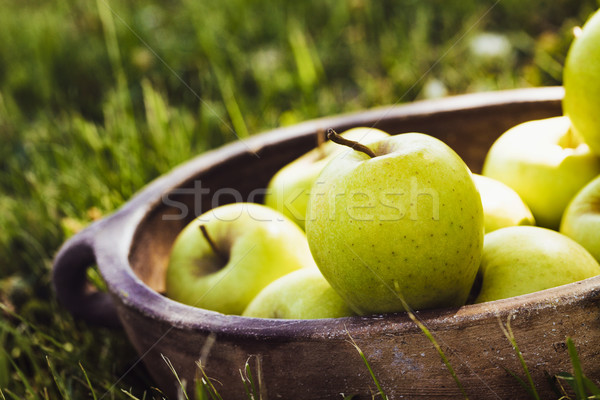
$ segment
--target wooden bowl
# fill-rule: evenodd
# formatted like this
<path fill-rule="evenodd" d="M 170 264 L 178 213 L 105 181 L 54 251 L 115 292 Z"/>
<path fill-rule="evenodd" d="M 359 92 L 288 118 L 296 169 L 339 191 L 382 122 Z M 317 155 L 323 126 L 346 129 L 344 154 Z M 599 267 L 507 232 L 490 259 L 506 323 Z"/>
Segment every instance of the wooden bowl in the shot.
<path fill-rule="evenodd" d="M 245 397 L 240 371 L 248 361 L 263 398 L 306 399 L 341 398 L 340 393 L 370 399 L 377 389 L 357 350 L 349 342 L 350 336 L 363 351 L 388 398 L 465 398 L 434 346 L 405 313 L 321 320 L 267 320 L 225 315 L 177 303 L 162 295 L 169 251 L 177 234 L 194 216 L 217 204 L 235 201 L 234 196 L 201 195 L 200 187 L 214 193 L 221 188 L 234 188 L 244 199 L 256 188 L 265 188 L 270 177 L 281 167 L 315 146 L 315 132 L 332 127 L 339 132 L 355 126 L 373 126 L 392 133 L 418 131 L 441 138 L 459 153 L 474 172 L 480 171 L 487 149 L 504 130 L 523 121 L 561 114 L 562 88 L 539 88 L 466 95 L 389 107 L 311 121 L 261 134 L 201 155 L 152 182 L 114 214 L 88 227 L 65 243 L 55 259 L 53 278 L 58 299 L 76 316 L 107 325 L 122 326 L 159 387 L 173 399 L 176 395 L 176 379 L 161 356 L 166 356 L 189 387 L 199 372 L 196 362 L 201 359 L 207 375 L 216 380 L 215 386 L 224 399 Z M 574 340 L 585 371 L 592 377 L 600 377 L 600 326 L 600 276 L 545 291 L 489 303 L 416 313 L 441 346 L 469 398 L 528 398 L 527 393 L 507 370 L 525 377 L 514 350 L 500 328 L 508 319 L 541 398 L 558 398 L 547 378 L 572 369 L 565 342 L 568 336 Z M 96 263 L 108 286 L 109 293 L 91 292 L 86 281 L 86 269 Z"/>

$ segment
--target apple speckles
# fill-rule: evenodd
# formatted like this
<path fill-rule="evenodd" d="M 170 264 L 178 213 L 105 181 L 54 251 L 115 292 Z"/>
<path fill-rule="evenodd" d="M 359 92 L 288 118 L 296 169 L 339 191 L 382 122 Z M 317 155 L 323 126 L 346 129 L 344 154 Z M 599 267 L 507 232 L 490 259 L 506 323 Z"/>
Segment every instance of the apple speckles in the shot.
<path fill-rule="evenodd" d="M 373 276 L 359 276 L 365 269 L 364 262 L 391 285 L 395 278 L 397 287 L 407 302 L 414 308 L 434 306 L 438 296 L 440 305 L 447 305 L 456 291 L 462 291 L 473 274 L 461 272 L 467 268 L 472 272 L 471 261 L 463 243 L 471 239 L 472 225 L 477 225 L 479 218 L 461 213 L 472 208 L 474 191 L 465 184 L 473 185 L 466 176 L 468 170 L 455 164 L 461 160 L 453 155 L 447 156 L 440 144 L 424 136 L 411 136 L 410 149 L 403 152 L 401 157 L 388 156 L 383 163 L 365 163 L 359 176 L 342 178 L 329 186 L 369 194 L 369 207 L 380 201 L 386 214 L 382 216 L 376 209 L 360 208 L 374 218 L 367 220 L 343 220 L 350 215 L 336 208 L 335 220 L 327 226 L 323 220 L 322 230 L 336 230 L 339 239 L 353 235 L 354 247 L 339 246 L 339 242 L 323 243 L 329 237 L 314 238 L 314 244 L 337 249 L 328 256 L 328 260 L 320 260 L 319 267 L 335 264 L 341 279 L 343 270 L 353 273 L 351 293 L 361 292 L 349 300 L 358 310 L 378 313 L 394 311 L 400 305 L 398 299 L 389 297 L 389 285 L 384 285 Z M 452 278 L 457 273 L 451 294 L 443 294 Z M 331 168 L 330 176 L 340 176 L 340 168 Z M 368 205 L 363 196 L 356 199 L 360 206 Z M 379 300 L 383 309 L 372 309 Z M 423 285 L 428 283 L 426 294 L 422 293 Z M 366 285 L 374 288 L 369 292 L 365 291 Z M 382 198 L 377 191 L 386 191 Z M 453 253 L 460 247 L 458 254 Z"/>

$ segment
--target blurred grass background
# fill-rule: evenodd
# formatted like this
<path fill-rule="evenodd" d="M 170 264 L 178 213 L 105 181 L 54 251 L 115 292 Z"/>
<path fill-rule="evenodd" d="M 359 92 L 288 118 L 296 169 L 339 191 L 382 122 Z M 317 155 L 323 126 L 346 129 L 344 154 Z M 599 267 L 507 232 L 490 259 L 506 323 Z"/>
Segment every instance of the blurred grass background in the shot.
<path fill-rule="evenodd" d="M 59 246 L 73 233 L 118 208 L 146 183 L 180 163 L 211 148 L 274 127 L 321 116 L 420 99 L 472 92 L 561 84 L 562 67 L 574 26 L 581 25 L 600 4 L 597 0 L 516 1 L 460 0 L 309 1 L 237 0 L 214 2 L 185 0 L 153 1 L 63 0 L 35 1 L 3 0 L 0 11 L 0 398 L 18 399 L 151 398 L 161 396 L 138 366 L 117 382 L 136 359 L 123 334 L 74 321 L 55 301 L 50 280 L 51 261 Z"/>

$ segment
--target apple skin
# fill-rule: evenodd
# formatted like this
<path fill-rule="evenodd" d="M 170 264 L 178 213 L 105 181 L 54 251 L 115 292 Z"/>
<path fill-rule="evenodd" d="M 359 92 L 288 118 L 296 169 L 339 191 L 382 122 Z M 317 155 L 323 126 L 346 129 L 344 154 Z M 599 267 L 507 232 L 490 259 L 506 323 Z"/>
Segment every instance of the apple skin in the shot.
<path fill-rule="evenodd" d="M 475 303 L 497 300 L 534 292 L 574 282 L 595 276 L 600 274 L 600 266 L 594 257 L 580 245 L 568 237 L 550 229 L 534 226 L 514 226 L 500 229 L 485 235 L 483 253 L 480 269 L 481 289 L 475 300 Z"/>
<path fill-rule="evenodd" d="M 581 189 L 570 202 L 563 215 L 560 228 L 560 232 L 576 241 L 580 244 L 598 260 L 600 261 L 600 176 L 598 176 Z"/>
<path fill-rule="evenodd" d="M 322 275 L 318 268 L 304 268 L 288 274 L 274 281 L 265 287 L 250 303 L 242 315 L 247 317 L 266 318 L 299 319 L 314 319 L 347 317 L 355 314 L 339 295 L 329 284 Z"/>
<path fill-rule="evenodd" d="M 528 206 L 514 190 L 501 182 L 485 176 L 477 174 L 473 174 L 473 180 L 481 196 L 484 214 L 484 220 L 485 232 L 488 233 L 498 229 L 510 226 L 525 225 L 535 225 L 535 220 Z"/>
<path fill-rule="evenodd" d="M 264 204 L 280 212 L 295 222 L 303 229 L 305 228 L 305 219 L 310 190 L 320 173 L 330 160 L 341 153 L 353 151 L 346 147 L 338 145 L 332 142 L 324 142 L 321 146 L 310 151 L 285 166 L 275 174 L 268 184 Z M 364 144 L 389 137 L 389 134 L 376 128 L 360 127 L 350 129 L 341 134 L 345 138 L 357 141 Z"/>
<path fill-rule="evenodd" d="M 276 211 L 262 205 L 250 203 L 235 203 L 215 208 L 195 219 L 180 232 L 173 245 L 166 275 L 166 296 L 182 303 L 227 314 L 241 314 L 248 304 L 267 284 L 288 273 L 301 268 L 315 267 L 304 233 L 297 225 Z M 209 244 L 199 228 L 203 224 L 219 252 L 226 254 L 226 260 L 222 260 Z"/>
<path fill-rule="evenodd" d="M 528 206 L 533 214 L 537 225 L 552 229 L 558 229 L 563 212 L 570 200 L 583 186 L 600 173 L 600 158 L 591 152 L 588 146 L 572 131 L 569 119 L 564 116 L 528 121 L 511 128 L 500 136 L 489 150 L 484 163 L 482 174 L 502 182 L 517 192 Z"/>
<path fill-rule="evenodd" d="M 600 12 L 596 11 L 585 23 L 580 34 L 574 39 L 567 54 L 563 71 L 563 85 L 566 92 L 562 102 L 564 113 L 571 119 L 575 130 L 596 154 L 600 154 L 600 114 L 598 110 L 600 106 Z"/>
<path fill-rule="evenodd" d="M 413 310 L 464 305 L 477 272 L 483 243 L 483 213 L 481 200 L 468 168 L 460 157 L 442 141 L 422 133 L 405 133 L 367 145 L 377 156 L 373 158 L 359 151 L 354 151 L 334 159 L 325 167 L 311 191 L 306 228 L 307 238 L 316 263 L 327 280 L 358 315 L 405 311 L 403 300 Z"/>

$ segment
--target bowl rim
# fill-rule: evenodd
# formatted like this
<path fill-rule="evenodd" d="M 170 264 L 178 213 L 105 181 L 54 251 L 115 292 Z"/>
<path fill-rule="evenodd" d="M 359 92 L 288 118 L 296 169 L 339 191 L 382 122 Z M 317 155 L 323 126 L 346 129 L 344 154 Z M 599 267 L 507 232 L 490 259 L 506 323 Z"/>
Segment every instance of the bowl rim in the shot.
<path fill-rule="evenodd" d="M 220 337 L 230 336 L 275 340 L 307 339 L 311 337 L 322 336 L 342 338 L 348 334 L 362 336 L 393 329 L 395 333 L 419 330 L 406 313 L 347 317 L 332 319 L 292 320 L 263 319 L 229 315 L 182 304 L 166 297 L 147 286 L 133 271 L 129 258 L 137 229 L 148 213 L 159 205 L 163 194 L 179 186 L 193 177 L 207 171 L 225 155 L 255 153 L 282 140 L 282 134 L 288 140 L 325 127 L 345 125 L 349 119 L 352 124 L 386 118 L 455 111 L 461 109 L 491 107 L 513 102 L 560 101 L 565 93 L 561 87 L 545 87 L 476 93 L 390 106 L 306 121 L 293 126 L 275 129 L 252 136 L 243 142 L 237 141 L 202 154 L 152 181 L 112 215 L 92 225 L 85 231 L 84 238 L 94 249 L 98 265 L 114 301 L 147 317 L 164 322 L 176 328 L 216 334 Z M 600 296 L 600 276 L 537 292 L 491 302 L 467 305 L 460 307 L 418 311 L 414 314 L 430 329 L 452 329 L 459 325 L 471 325 L 490 317 L 506 317 L 512 314 L 571 306 L 588 298 Z M 116 244 L 114 237 L 122 238 Z"/>

